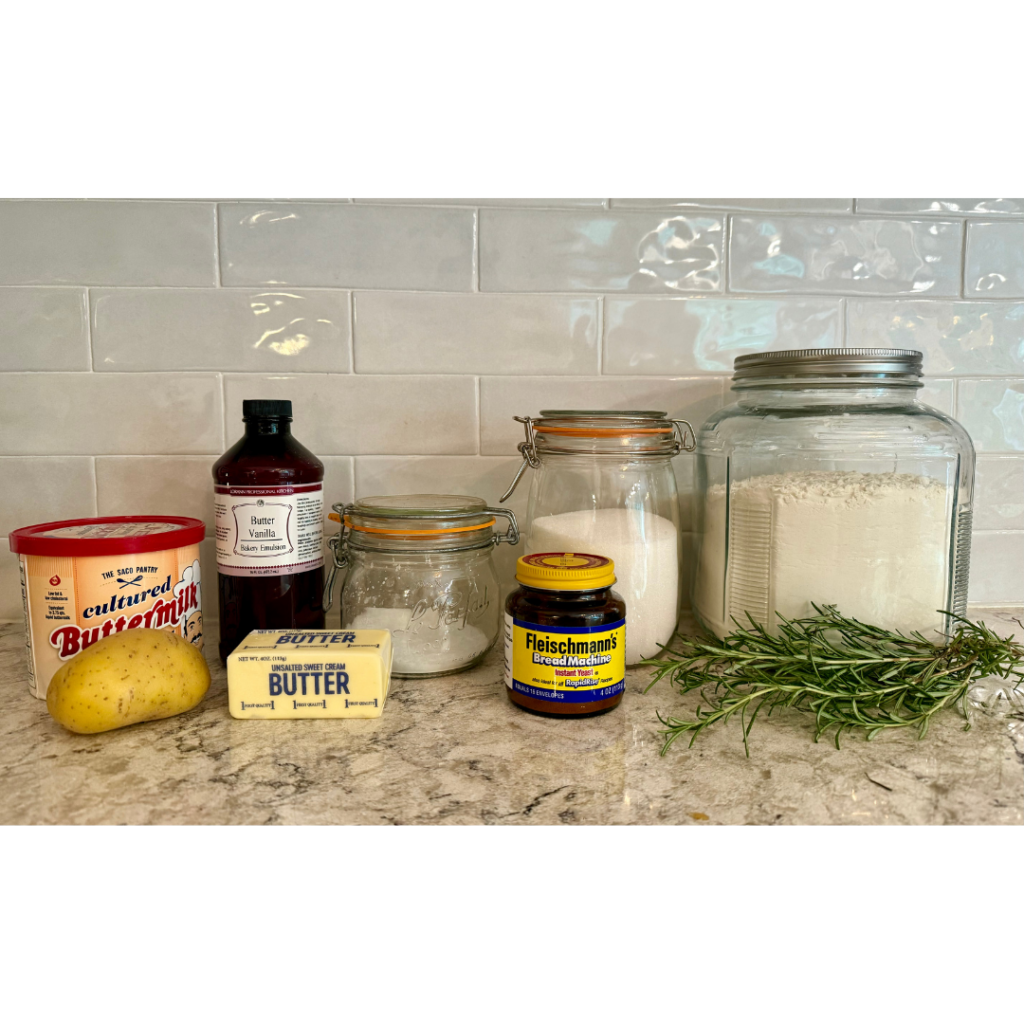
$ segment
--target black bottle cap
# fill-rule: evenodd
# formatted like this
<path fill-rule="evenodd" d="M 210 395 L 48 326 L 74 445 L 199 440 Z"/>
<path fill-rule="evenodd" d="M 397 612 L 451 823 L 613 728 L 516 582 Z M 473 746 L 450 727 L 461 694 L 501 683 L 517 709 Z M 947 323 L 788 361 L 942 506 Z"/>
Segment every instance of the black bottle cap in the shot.
<path fill-rule="evenodd" d="M 243 400 L 243 420 L 264 418 L 287 419 L 292 419 L 292 404 L 290 400 Z"/>

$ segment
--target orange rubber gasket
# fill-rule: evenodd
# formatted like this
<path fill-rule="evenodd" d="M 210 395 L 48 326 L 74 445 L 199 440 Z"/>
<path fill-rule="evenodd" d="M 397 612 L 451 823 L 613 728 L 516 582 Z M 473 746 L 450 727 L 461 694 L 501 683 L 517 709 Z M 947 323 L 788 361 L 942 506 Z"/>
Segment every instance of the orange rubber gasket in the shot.
<path fill-rule="evenodd" d="M 663 434 L 674 434 L 674 427 L 662 428 L 579 428 L 553 427 L 534 424 L 535 433 L 549 433 L 567 436 L 580 437 L 616 437 L 638 435 Z"/>
<path fill-rule="evenodd" d="M 474 525 L 442 529 L 420 530 L 404 530 L 375 528 L 353 525 L 347 514 L 344 521 L 346 526 L 351 530 L 375 534 L 413 536 L 429 536 L 449 534 L 479 530 L 494 526 L 496 521 L 494 517 L 483 523 Z"/>

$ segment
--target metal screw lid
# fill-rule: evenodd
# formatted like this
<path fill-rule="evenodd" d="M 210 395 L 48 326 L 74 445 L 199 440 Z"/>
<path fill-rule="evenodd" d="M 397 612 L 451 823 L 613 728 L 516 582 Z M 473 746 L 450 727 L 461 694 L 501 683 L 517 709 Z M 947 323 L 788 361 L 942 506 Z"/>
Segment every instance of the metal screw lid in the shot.
<path fill-rule="evenodd" d="M 741 356 L 734 360 L 734 383 L 770 378 L 833 378 L 837 377 L 873 379 L 880 378 L 897 382 L 916 384 L 923 373 L 923 357 L 921 352 L 913 350 L 862 348 L 821 348 L 754 353 Z"/>

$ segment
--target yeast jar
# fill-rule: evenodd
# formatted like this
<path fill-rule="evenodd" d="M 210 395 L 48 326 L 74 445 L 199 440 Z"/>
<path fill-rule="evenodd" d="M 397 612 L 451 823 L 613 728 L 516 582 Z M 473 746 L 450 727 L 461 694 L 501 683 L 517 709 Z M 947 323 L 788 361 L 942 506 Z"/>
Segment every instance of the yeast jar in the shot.
<path fill-rule="evenodd" d="M 169 630 L 203 649 L 202 598 L 199 546 L 205 535 L 205 525 L 198 519 L 169 516 L 131 516 L 81 519 L 41 524 L 16 530 L 9 536 L 10 548 L 20 556 L 22 592 L 26 619 L 30 690 L 38 698 L 45 699 L 50 680 L 61 665 L 102 638 L 125 629 L 156 628 Z"/>
<path fill-rule="evenodd" d="M 920 352 L 890 349 L 811 349 L 746 355 L 735 359 L 733 386 L 737 401 L 710 417 L 697 435 L 696 569 L 692 604 L 701 623 L 720 636 L 751 619 L 775 631 L 780 619 L 814 615 L 814 605 L 835 605 L 842 614 L 885 628 L 941 636 L 948 626 L 946 612 L 963 615 L 967 604 L 975 457 L 970 437 L 956 420 L 918 400 L 923 370 Z"/>

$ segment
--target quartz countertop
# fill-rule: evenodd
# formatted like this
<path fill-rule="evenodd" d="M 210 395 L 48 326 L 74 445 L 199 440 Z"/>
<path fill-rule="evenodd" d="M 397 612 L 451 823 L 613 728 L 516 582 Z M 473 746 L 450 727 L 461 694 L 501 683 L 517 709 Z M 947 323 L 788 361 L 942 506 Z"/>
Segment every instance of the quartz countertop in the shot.
<path fill-rule="evenodd" d="M 238 721 L 227 714 L 225 672 L 210 649 L 213 684 L 201 706 L 181 716 L 93 736 L 72 735 L 57 725 L 27 687 L 22 625 L 0 624 L 0 779 L 0 824 L 564 824 L 1024 824 L 1024 720 L 977 712 L 968 733 L 955 713 L 937 720 L 924 741 L 909 735 L 881 735 L 870 743 L 851 735 L 837 751 L 831 742 L 814 743 L 811 720 L 793 711 L 776 715 L 751 733 L 751 757 L 745 757 L 737 722 L 713 728 L 690 749 L 680 741 L 662 758 L 656 713 L 692 712 L 696 697 L 680 697 L 663 682 L 645 695 L 650 670 L 629 670 L 623 703 L 605 715 L 573 721 L 534 716 L 507 701 L 497 649 L 478 667 L 462 674 L 418 680 L 395 679 L 382 718 L 371 720 Z M 1002 632 L 1016 629 L 1013 611 L 972 611 Z"/>

